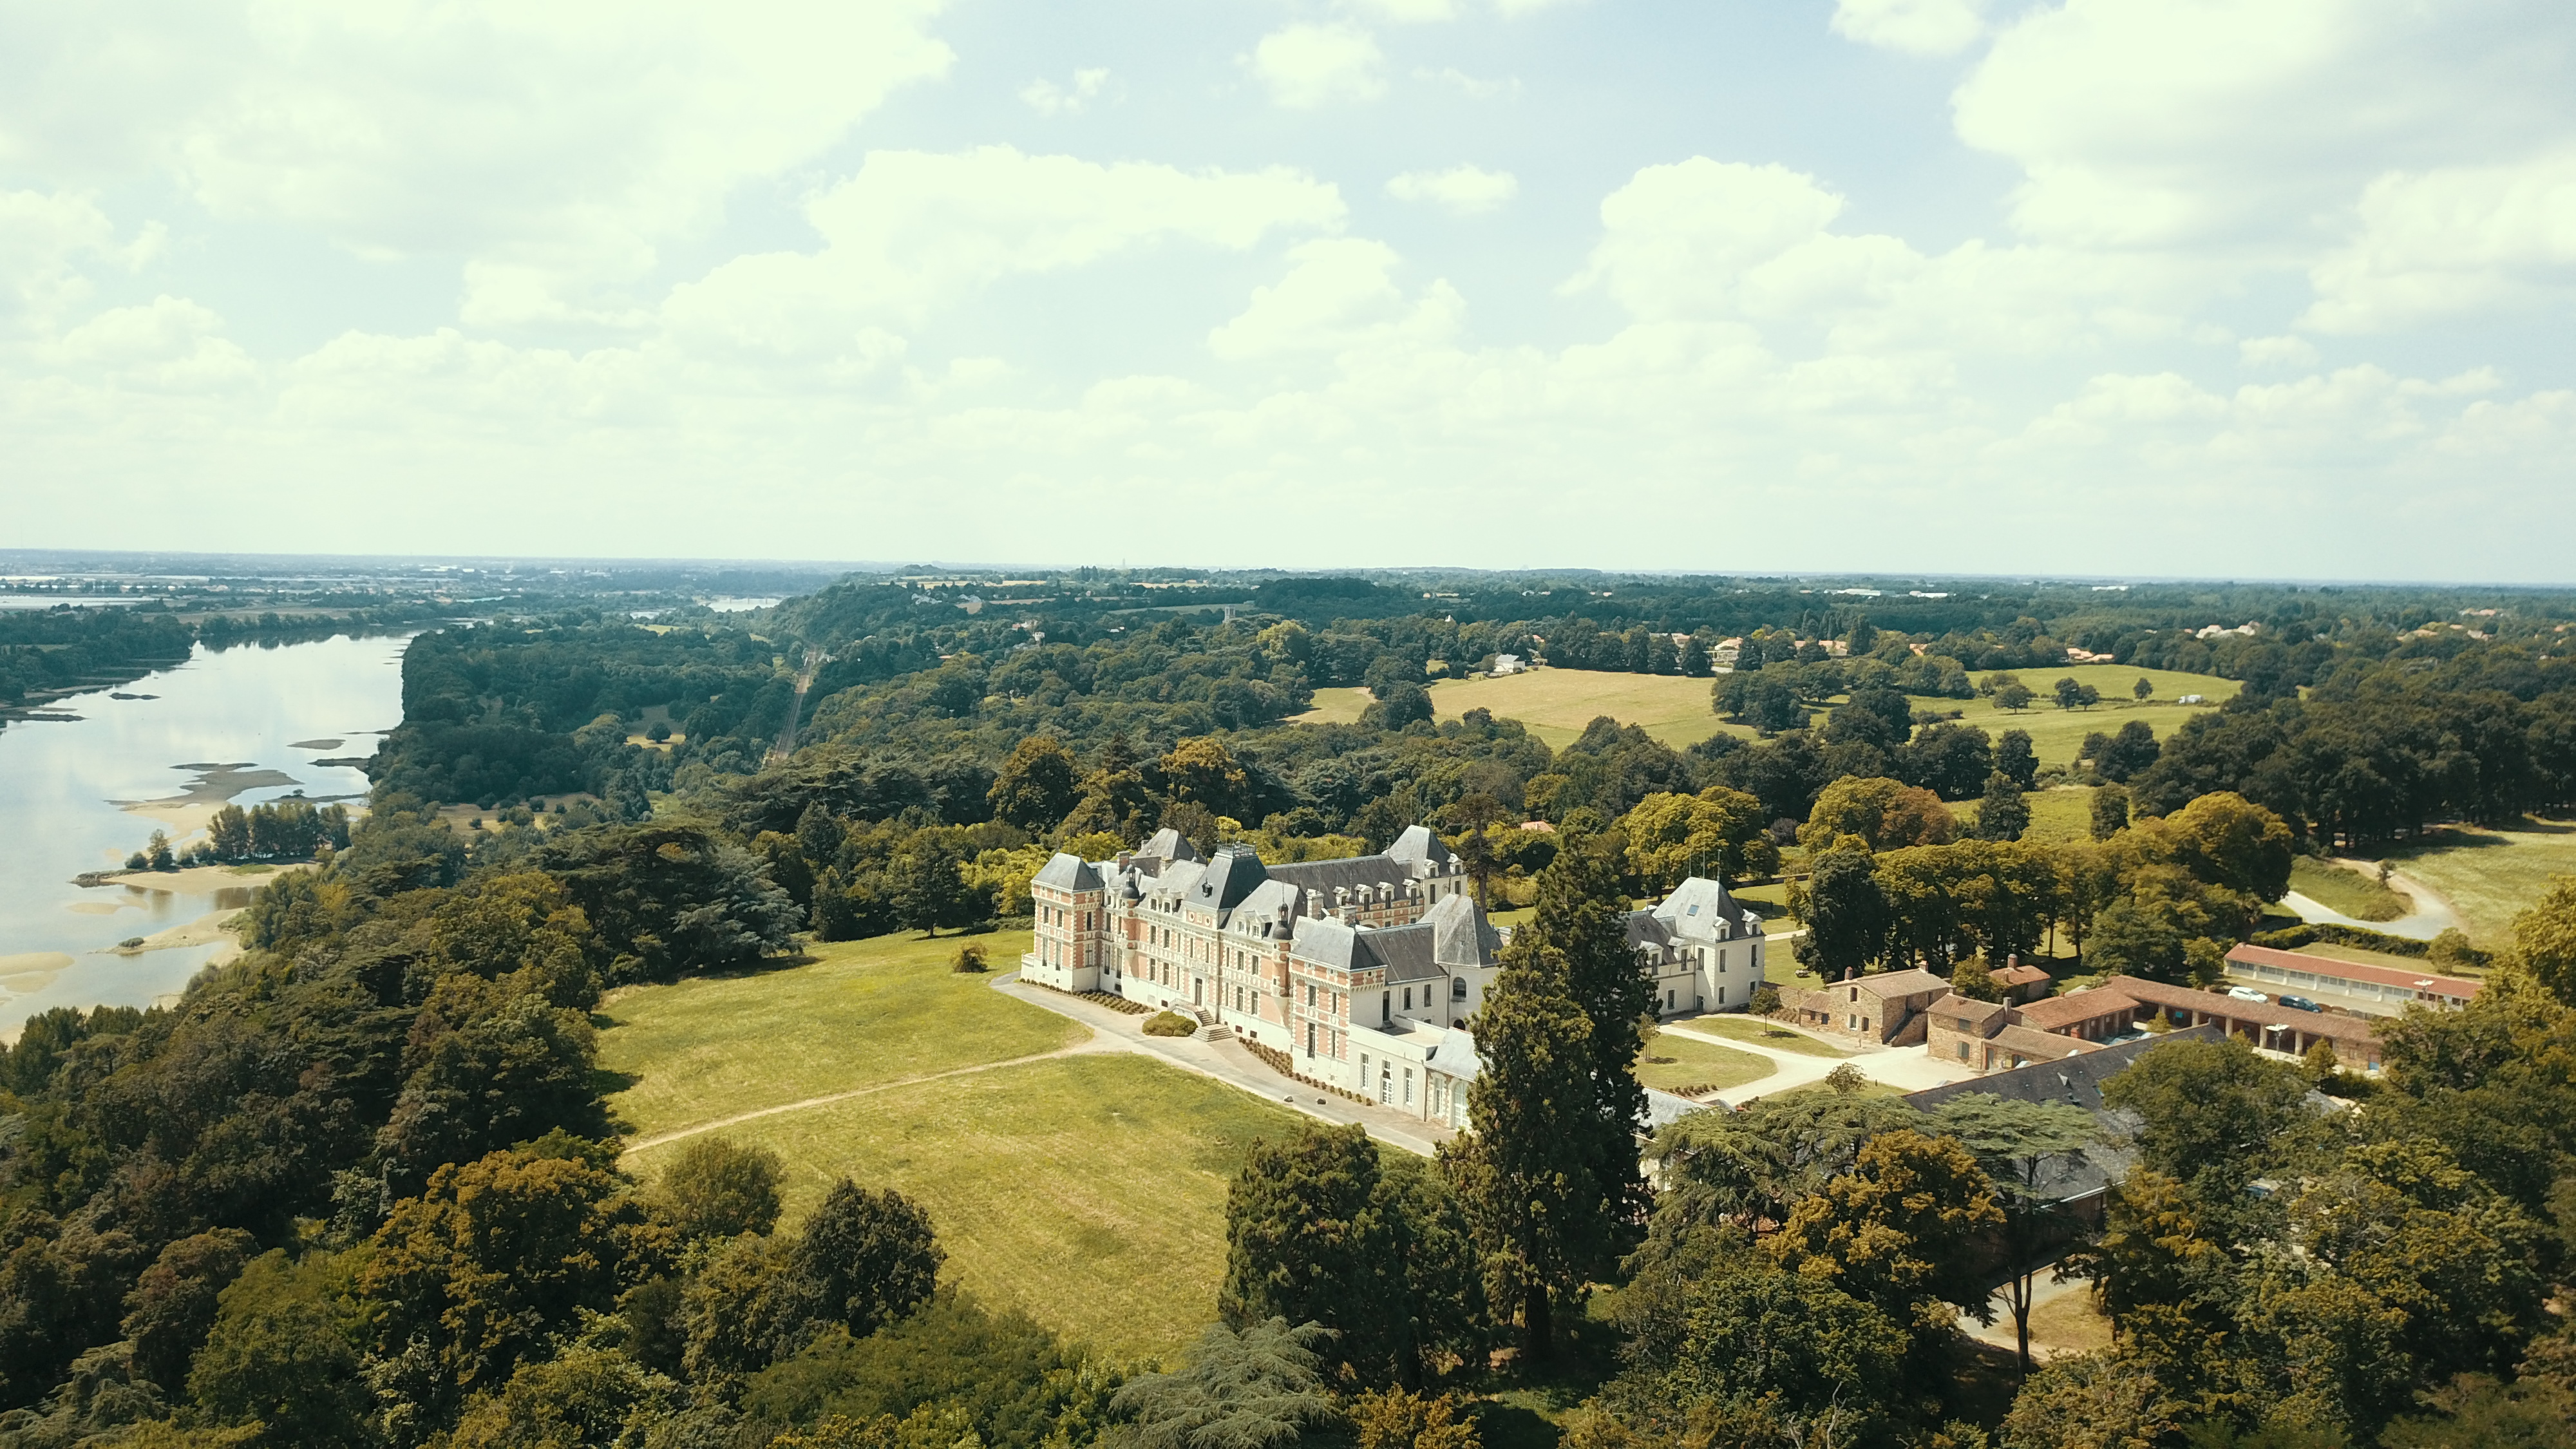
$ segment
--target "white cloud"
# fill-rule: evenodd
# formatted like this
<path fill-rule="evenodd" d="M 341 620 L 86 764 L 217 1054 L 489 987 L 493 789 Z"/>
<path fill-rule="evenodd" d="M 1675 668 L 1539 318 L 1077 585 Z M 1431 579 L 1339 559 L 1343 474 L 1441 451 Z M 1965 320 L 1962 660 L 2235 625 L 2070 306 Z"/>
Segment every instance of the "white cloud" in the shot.
<path fill-rule="evenodd" d="M 1330 239 L 1304 243 L 1289 253 L 1291 268 L 1276 285 L 1257 288 L 1246 311 L 1209 334 L 1209 349 L 1220 358 L 1236 360 L 1279 352 L 1337 345 L 1349 339 L 1355 332 L 1392 314 L 1402 300 L 1392 274 L 1400 258 L 1384 243 L 1359 239 Z"/>
<path fill-rule="evenodd" d="M 1522 92 L 1522 84 L 1517 77 L 1481 78 L 1469 75 L 1454 68 L 1443 68 L 1437 71 L 1424 67 L 1413 70 L 1415 80 L 1448 86 L 1470 99 L 1480 100 L 1502 98 L 1518 99 Z"/>
<path fill-rule="evenodd" d="M 1041 114 L 1049 116 L 1081 114 L 1099 97 L 1111 73 L 1106 68 L 1087 68 L 1075 71 L 1070 86 L 1059 86 L 1045 78 L 1034 80 L 1019 92 L 1022 101 Z"/>
<path fill-rule="evenodd" d="M 1289 269 L 1275 285 L 1257 288 L 1244 312 L 1208 334 L 1210 353 L 1230 361 L 1329 351 L 1341 353 L 1344 366 L 1361 368 L 1411 367 L 1430 355 L 1446 354 L 1463 321 L 1465 301 L 1446 281 L 1435 281 L 1409 304 L 1392 276 L 1402 260 L 1385 244 L 1366 239 L 1325 239 L 1304 243 L 1288 252 Z"/>
<path fill-rule="evenodd" d="M 1518 181 L 1511 173 L 1487 171 L 1472 165 L 1462 165 L 1440 172 L 1406 172 L 1390 179 L 1385 188 L 1389 196 L 1408 202 L 1431 202 L 1461 216 L 1491 211 L 1518 195 Z"/>
<path fill-rule="evenodd" d="M 986 147 L 958 155 L 872 152 L 856 175 L 812 199 L 806 215 L 826 243 L 817 253 L 772 253 L 739 257 L 674 290 L 663 315 L 687 334 L 738 345 L 793 351 L 837 350 L 871 319 L 916 323 L 939 307 L 1007 276 L 1063 272 L 1166 238 L 1239 252 L 1276 231 L 1326 231 L 1340 226 L 1346 213 L 1337 189 L 1298 171 L 1192 172 L 1146 163 L 1097 164 L 1067 156 L 1029 156 L 1009 147 Z"/>
<path fill-rule="evenodd" d="M 2114 248 L 2185 246 L 2227 250 L 2240 257 L 2296 260 L 2336 233 L 2365 183 L 2391 170 L 2492 163 L 2527 155 L 2537 139 L 2576 136 L 2576 93 L 2552 59 L 2576 47 L 2576 10 L 2554 0 L 2486 0 L 2436 8 L 2401 0 L 2068 0 L 2007 25 L 1954 100 L 1958 134 L 1971 145 L 2012 158 L 2027 176 L 2013 198 L 2012 221 L 2028 237 L 2069 245 Z"/>
<path fill-rule="evenodd" d="M 1308 109 L 1374 100 L 1385 94 L 1384 57 L 1372 34 L 1348 25 L 1294 24 L 1262 38 L 1251 59 L 1251 69 L 1277 105 L 1290 109 Z"/>
<path fill-rule="evenodd" d="M 114 227 L 89 197 L 75 194 L 20 191 L 0 193 L 0 326 L 39 326 L 89 294 L 90 284 L 78 265 L 83 258 L 107 254 L 114 246 Z"/>
<path fill-rule="evenodd" d="M 1351 8 L 1391 23 L 1412 24 L 1447 21 L 1455 18 L 1458 10 L 1453 0 L 1345 0 Z"/>
<path fill-rule="evenodd" d="M 97 371 L 124 386 L 183 391 L 230 387 L 252 382 L 259 369 L 237 346 L 222 337 L 223 320 L 211 310 L 193 302 L 164 295 L 147 305 L 116 308 L 102 313 L 64 335 L 50 351 L 58 363 L 76 371 Z"/>
<path fill-rule="evenodd" d="M 1860 43 L 1917 55 L 1944 56 L 1959 53 L 1985 34 L 1982 5 L 1975 0 L 1839 0 L 1829 25 L 1834 32 Z"/>
<path fill-rule="evenodd" d="M 1823 190 L 1809 177 L 1780 166 L 1722 163 L 1696 156 L 1682 163 L 1647 167 L 1600 205 L 1603 233 L 1585 271 L 1567 284 L 1570 291 L 1599 286 L 1634 316 L 1650 320 L 1722 311 L 1734 303 L 1737 283 L 1746 270 L 1822 233 L 1843 207 L 1841 198 Z"/>
<path fill-rule="evenodd" d="M 2318 350 L 2312 343 L 2301 337 L 2285 335 L 2244 339 L 2239 344 L 2240 363 L 2248 367 L 2281 367 L 2299 369 L 2315 367 L 2319 359 Z"/>
<path fill-rule="evenodd" d="M 2576 294 L 2576 146 L 2537 158 L 2505 165 L 2388 174 L 2372 182 L 2359 199 L 2357 234 L 2349 245 L 2320 261 L 2310 272 L 2318 300 L 2302 321 L 2324 332 L 2383 332 L 2415 323 L 2517 307 L 2565 303 Z"/>
<path fill-rule="evenodd" d="M 153 170 L 177 178 L 212 216 L 309 230 L 366 256 L 456 255 L 470 259 L 466 315 L 488 325 L 586 316 L 632 321 L 642 314 L 614 293 L 653 267 L 664 242 L 705 229 L 735 186 L 801 164 L 838 140 L 898 86 L 944 74 L 952 55 L 925 31 L 941 0 L 872 0 L 818 9 L 792 0 L 747 0 L 715 9 L 674 0 L 470 0 L 352 7 L 325 0 L 270 0 L 240 10 L 173 4 L 148 23 L 120 13 L 18 10 L 0 21 L 0 50 L 42 59 L 37 84 L 0 86 L 0 156 L 119 178 Z"/>

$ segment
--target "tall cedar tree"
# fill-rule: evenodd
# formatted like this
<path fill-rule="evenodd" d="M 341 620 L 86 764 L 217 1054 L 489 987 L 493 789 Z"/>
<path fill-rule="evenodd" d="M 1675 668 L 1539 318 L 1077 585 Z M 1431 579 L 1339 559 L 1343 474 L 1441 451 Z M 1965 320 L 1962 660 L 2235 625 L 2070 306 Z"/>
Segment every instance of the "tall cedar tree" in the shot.
<path fill-rule="evenodd" d="M 1593 1118 L 1584 1134 L 1585 1146 L 1617 1235 L 1623 1240 L 1640 1230 L 1653 1198 L 1640 1169 L 1636 1138 L 1645 1121 L 1645 1095 L 1632 1070 L 1644 1047 L 1644 1023 L 1655 1010 L 1654 987 L 1627 938 L 1627 905 L 1616 855 L 1604 837 L 1572 829 L 1564 833 L 1557 858 L 1538 874 L 1534 915 L 1515 931 L 1504 961 L 1555 972 L 1592 1024 L 1587 1050 Z"/>
<path fill-rule="evenodd" d="M 1487 1289 L 1499 1315 L 1518 1307 L 1526 1350 L 1532 1358 L 1545 1358 L 1553 1344 L 1553 1303 L 1571 1297 L 1616 1254 L 1610 1207 L 1600 1187 L 1595 1139 L 1601 1120 L 1592 1092 L 1592 1022 L 1581 1005 L 1562 988 L 1563 963 L 1550 957 L 1530 963 L 1524 950 L 1507 958 L 1479 1012 L 1478 1039 L 1485 1066 L 1469 1088 L 1470 1132 L 1440 1146 L 1441 1169 L 1456 1191 L 1484 1261 Z"/>

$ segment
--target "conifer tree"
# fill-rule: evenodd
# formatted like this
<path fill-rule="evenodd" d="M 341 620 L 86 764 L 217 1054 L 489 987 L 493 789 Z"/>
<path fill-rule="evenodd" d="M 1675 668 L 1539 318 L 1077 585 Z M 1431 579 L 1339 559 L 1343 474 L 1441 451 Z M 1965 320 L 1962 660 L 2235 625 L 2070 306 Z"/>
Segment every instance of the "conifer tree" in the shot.
<path fill-rule="evenodd" d="M 1615 856 L 1603 838 L 1574 827 L 1564 832 L 1556 859 L 1538 875 L 1533 917 L 1516 929 L 1503 961 L 1554 974 L 1592 1026 L 1584 1056 L 1593 1116 L 1583 1135 L 1606 1208 L 1622 1233 L 1641 1225 L 1652 1200 L 1640 1169 L 1636 1138 L 1645 1121 L 1645 1096 L 1632 1071 L 1644 1045 L 1644 1025 L 1655 1009 L 1654 988 L 1627 936 L 1627 905 Z"/>
<path fill-rule="evenodd" d="M 1997 771 L 1989 775 L 1977 815 L 1975 831 L 1977 838 L 1990 841 L 2017 841 L 2027 829 L 2030 821 L 2030 809 L 2020 787 L 2005 773 Z"/>
<path fill-rule="evenodd" d="M 1440 1147 L 1440 1163 L 1460 1201 L 1485 1264 L 1488 1292 L 1499 1317 L 1518 1311 L 1526 1350 L 1533 1358 L 1545 1357 L 1552 1346 L 1554 1305 L 1572 1295 L 1613 1257 L 1609 1204 L 1601 1191 L 1593 1140 L 1600 1121 L 1592 1091 L 1592 1023 L 1583 1009 L 1561 986 L 1562 963 L 1550 957 L 1536 964 L 1508 961 L 1487 993 L 1478 1018 L 1478 1043 L 1484 1065 L 1469 1089 L 1470 1132 Z"/>

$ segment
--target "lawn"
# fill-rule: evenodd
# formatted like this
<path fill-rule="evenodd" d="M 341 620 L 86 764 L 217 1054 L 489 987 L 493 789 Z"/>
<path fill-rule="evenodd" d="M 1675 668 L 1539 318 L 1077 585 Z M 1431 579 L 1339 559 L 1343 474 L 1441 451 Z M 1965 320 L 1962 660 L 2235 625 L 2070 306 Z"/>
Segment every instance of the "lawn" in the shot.
<path fill-rule="evenodd" d="M 1747 1015 L 1715 1015 L 1696 1018 L 1689 1024 L 1691 1030 L 1711 1035 L 1722 1036 L 1796 1054 L 1824 1058 L 1843 1058 L 1851 1054 L 1814 1038 L 1763 1019 Z"/>
<path fill-rule="evenodd" d="M 1769 884 L 1756 886 L 1729 886 L 1729 894 L 1763 918 L 1766 933 L 1795 926 L 1786 902 L 1786 885 L 1783 881 Z"/>
<path fill-rule="evenodd" d="M 2363 921 L 2391 921 L 2409 913 L 2409 902 L 2375 879 L 2329 861 L 2303 856 L 2293 859 L 2289 888 L 2341 914 Z"/>
<path fill-rule="evenodd" d="M 2030 1333 L 2035 1346 L 2043 1344 L 2057 1353 L 2098 1352 L 2110 1350 L 2113 1340 L 2110 1323 L 2095 1304 L 2090 1289 L 2076 1289 L 2037 1305 L 2031 1312 Z M 1998 1320 L 2009 1330 L 2009 1315 Z"/>
<path fill-rule="evenodd" d="M 1720 722 L 1711 705 L 1712 679 L 1542 668 L 1518 675 L 1436 682 L 1429 690 L 1438 719 L 1449 720 L 1476 706 L 1521 722 L 1553 749 L 1574 741 L 1593 718 L 1604 715 L 1641 727 L 1665 744 L 1681 749 L 1722 731 L 1752 738 L 1752 730 Z M 1961 710 L 1961 722 L 1983 727 L 1991 736 L 2015 727 L 2029 732 L 2041 764 L 2071 764 L 2086 733 L 2115 731 L 2132 718 L 2147 720 L 2161 740 L 2193 715 L 2223 703 L 2239 690 L 2237 682 L 2208 676 L 2112 665 L 2073 665 L 2012 671 L 2040 697 L 2031 709 L 2007 714 L 1987 699 L 1962 700 L 1912 696 L 1916 708 L 1942 714 Z M 1313 707 L 1292 723 L 1354 723 L 1370 699 L 1363 688 L 1315 690 Z M 2047 696 L 2060 677 L 2093 685 L 2103 702 L 2087 710 L 2059 710 Z M 2131 689 L 2143 675 L 2156 691 L 2143 705 L 2132 698 Z M 2203 706 L 2181 706 L 2172 701 L 2192 692 L 2204 696 Z"/>
<path fill-rule="evenodd" d="M 735 1141 L 769 1147 L 788 1161 L 786 1223 L 796 1223 L 840 1176 L 901 1191 L 928 1212 L 947 1258 L 942 1276 L 990 1303 L 1018 1307 L 1049 1328 L 1115 1357 L 1175 1357 L 1213 1317 L 1225 1258 L 1223 1210 L 1227 1190 L 1252 1142 L 1292 1134 L 1304 1119 L 1221 1083 L 1134 1055 L 1103 1053 L 1021 1064 L 757 1119 L 725 1130 Z M 674 1147 L 630 1153 L 627 1165 L 649 1178 Z"/>
<path fill-rule="evenodd" d="M 2340 961 L 2370 965 L 2422 974 L 2431 969 L 2425 959 L 2397 955 L 2337 944 L 2313 943 L 2295 949 L 2294 954 L 2309 955 Z M 2446 970 L 2443 974 L 2457 974 Z"/>
<path fill-rule="evenodd" d="M 1772 1075 L 1777 1067 L 1761 1056 L 1691 1039 L 1677 1033 L 1650 1031 L 1634 1074 L 1641 1085 L 1666 1091 L 1705 1087 L 1720 1090 L 1740 1086 Z"/>
<path fill-rule="evenodd" d="M 947 963 L 965 939 L 984 946 L 997 969 L 1006 969 L 1028 945 L 1029 933 L 1021 931 L 921 940 L 908 934 L 814 947 L 811 964 L 620 990 L 599 1007 L 601 1067 L 630 1081 L 608 1100 L 621 1121 L 639 1138 L 833 1092 L 1049 1051 L 1085 1038 L 1087 1027 L 988 989 L 989 976 L 952 973 Z"/>
<path fill-rule="evenodd" d="M 2576 822 L 2536 822 L 2518 830 L 2500 831 L 2461 827 L 2443 829 L 2425 842 L 2390 854 L 2398 869 L 2444 895 L 2457 908 L 2474 943 L 2494 949 L 2511 944 L 2513 916 L 2539 902 L 2554 875 L 2576 875 Z"/>

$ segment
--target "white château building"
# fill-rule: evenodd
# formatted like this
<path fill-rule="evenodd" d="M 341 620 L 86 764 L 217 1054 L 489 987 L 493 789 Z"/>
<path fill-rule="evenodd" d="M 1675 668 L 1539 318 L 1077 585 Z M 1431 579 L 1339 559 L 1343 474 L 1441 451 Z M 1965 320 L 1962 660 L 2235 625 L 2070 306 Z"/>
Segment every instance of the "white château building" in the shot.
<path fill-rule="evenodd" d="M 1417 825 L 1373 857 L 1267 866 L 1248 848 L 1227 845 L 1206 861 L 1175 830 L 1162 830 L 1138 849 L 1098 863 L 1060 852 L 1032 880 L 1036 938 L 1020 965 L 1024 979 L 1072 992 L 1100 991 L 1187 1014 L 1288 1054 L 1300 1073 L 1430 1120 L 1465 1124 L 1465 1087 L 1479 1067 L 1470 1025 L 1494 974 L 1504 938 L 1470 896 L 1466 872 L 1434 833 Z M 1666 1014 L 1742 1008 L 1763 978 L 1763 939 L 1759 920 L 1743 911 L 1717 882 L 1693 879 L 1660 906 L 1630 915 L 1630 935 Z"/>

